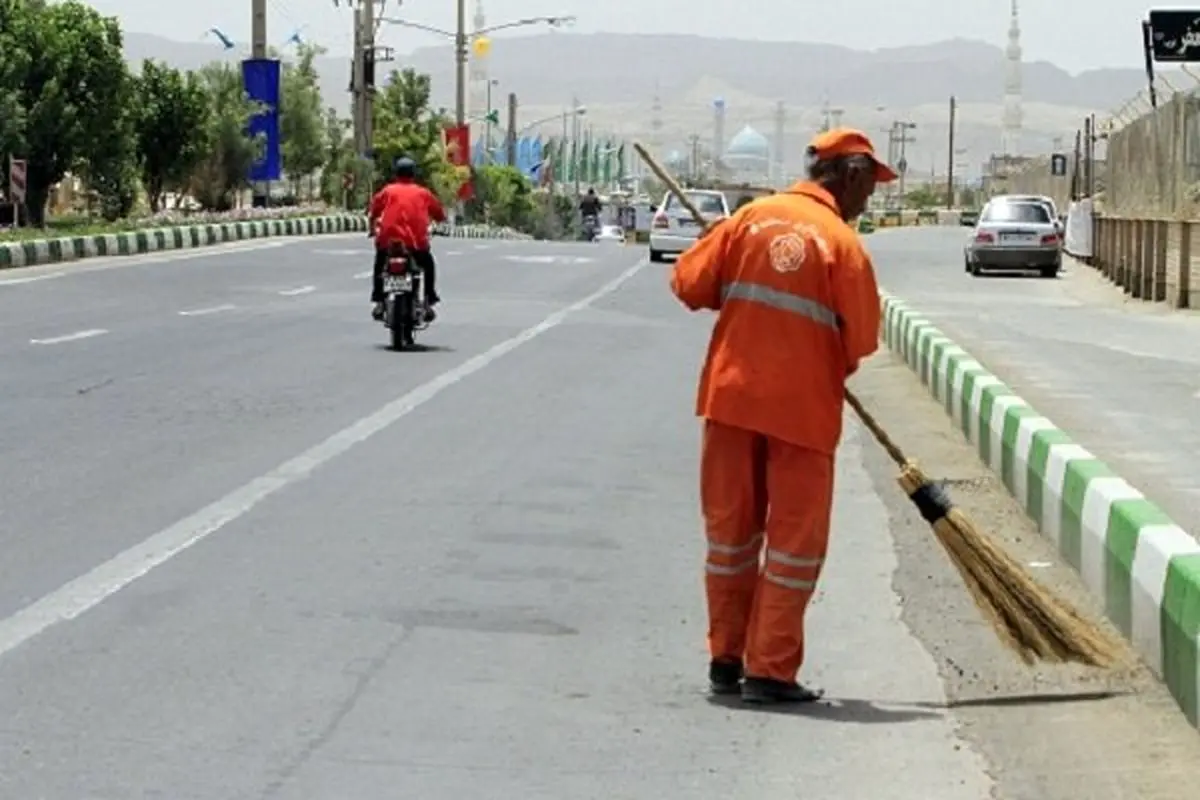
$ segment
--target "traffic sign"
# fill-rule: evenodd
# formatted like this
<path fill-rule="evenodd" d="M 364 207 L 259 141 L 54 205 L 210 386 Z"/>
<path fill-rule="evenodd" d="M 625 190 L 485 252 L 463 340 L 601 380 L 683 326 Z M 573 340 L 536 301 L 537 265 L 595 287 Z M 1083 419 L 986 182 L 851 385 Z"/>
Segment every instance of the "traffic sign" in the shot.
<path fill-rule="evenodd" d="M 26 200 L 27 188 L 27 162 L 22 159 L 15 159 L 10 156 L 9 163 L 9 195 L 12 202 L 20 204 L 24 204 Z"/>
<path fill-rule="evenodd" d="M 1170 63 L 1194 63 L 1200 60 L 1200 10 L 1150 10 L 1148 17 L 1148 24 L 1150 31 L 1149 47 L 1154 61 Z"/>
<path fill-rule="evenodd" d="M 1066 154 L 1056 153 L 1051 156 L 1050 163 L 1051 174 L 1054 176 L 1065 176 L 1067 173 L 1067 166 L 1068 162 Z"/>

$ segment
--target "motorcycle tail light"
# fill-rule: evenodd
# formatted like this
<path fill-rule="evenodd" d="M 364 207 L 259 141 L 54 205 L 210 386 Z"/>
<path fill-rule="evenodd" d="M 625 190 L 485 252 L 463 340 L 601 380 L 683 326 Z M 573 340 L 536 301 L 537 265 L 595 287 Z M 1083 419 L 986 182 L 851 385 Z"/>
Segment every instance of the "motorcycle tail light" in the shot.
<path fill-rule="evenodd" d="M 404 275 L 407 271 L 407 258 L 389 258 L 387 266 L 387 273 L 394 275 Z"/>

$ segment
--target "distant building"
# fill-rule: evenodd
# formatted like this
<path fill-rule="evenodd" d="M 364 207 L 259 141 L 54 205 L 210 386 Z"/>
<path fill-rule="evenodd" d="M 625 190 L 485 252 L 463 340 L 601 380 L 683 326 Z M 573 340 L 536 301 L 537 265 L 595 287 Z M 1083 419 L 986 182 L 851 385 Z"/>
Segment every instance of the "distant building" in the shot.
<path fill-rule="evenodd" d="M 732 181 L 736 182 L 763 183 L 769 180 L 771 172 L 771 146 L 769 140 L 755 129 L 747 125 L 731 140 L 722 161 Z"/>

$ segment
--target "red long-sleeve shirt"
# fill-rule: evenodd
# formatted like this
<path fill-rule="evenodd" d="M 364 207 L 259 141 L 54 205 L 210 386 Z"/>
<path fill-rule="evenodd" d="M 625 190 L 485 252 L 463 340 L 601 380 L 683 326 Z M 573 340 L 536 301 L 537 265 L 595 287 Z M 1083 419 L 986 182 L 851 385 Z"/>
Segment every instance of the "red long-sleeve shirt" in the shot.
<path fill-rule="evenodd" d="M 446 218 L 443 206 L 433 193 L 415 182 L 400 180 L 387 185 L 374 195 L 370 203 L 369 214 L 372 223 L 378 221 L 375 241 L 378 248 L 385 248 L 394 243 L 402 244 L 409 249 L 426 250 L 430 248 L 429 227 L 431 222 L 443 222 Z"/>

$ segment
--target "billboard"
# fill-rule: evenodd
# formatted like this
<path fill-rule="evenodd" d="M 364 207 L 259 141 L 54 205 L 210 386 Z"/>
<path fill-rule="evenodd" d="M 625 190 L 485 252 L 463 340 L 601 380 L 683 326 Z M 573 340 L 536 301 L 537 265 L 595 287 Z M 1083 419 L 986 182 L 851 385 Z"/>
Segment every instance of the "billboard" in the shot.
<path fill-rule="evenodd" d="M 281 180 L 282 174 L 279 115 L 281 62 L 273 59 L 247 59 L 242 62 L 243 86 L 249 99 L 259 105 L 259 110 L 250 119 L 247 126 L 248 135 L 259 139 L 259 149 L 249 172 L 249 180 L 253 182 L 267 182 Z"/>

